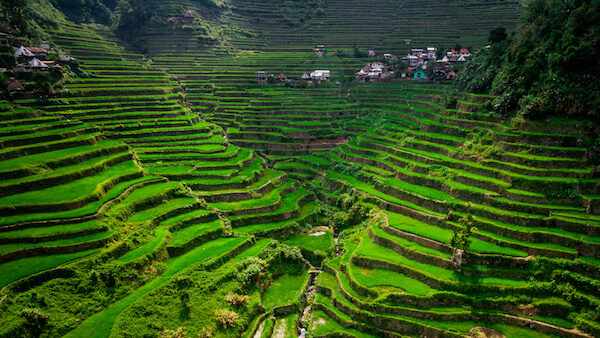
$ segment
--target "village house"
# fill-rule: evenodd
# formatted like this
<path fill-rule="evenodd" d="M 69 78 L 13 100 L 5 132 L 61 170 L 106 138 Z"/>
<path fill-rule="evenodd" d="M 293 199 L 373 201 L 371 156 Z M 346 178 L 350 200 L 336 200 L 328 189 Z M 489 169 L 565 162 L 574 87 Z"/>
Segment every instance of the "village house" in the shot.
<path fill-rule="evenodd" d="M 418 70 L 414 72 L 414 79 L 426 79 L 426 72 L 423 70 Z"/>
<path fill-rule="evenodd" d="M 375 57 L 376 55 L 375 51 L 373 50 L 368 50 L 368 57 Z"/>
<path fill-rule="evenodd" d="M 38 47 L 27 47 L 27 49 L 33 53 L 35 57 L 41 60 L 45 60 L 47 58 L 48 54 L 49 51 L 45 49 Z"/>
<path fill-rule="evenodd" d="M 412 41 L 411 39 L 405 39 L 404 41 L 405 45 L 411 45 Z"/>
<path fill-rule="evenodd" d="M 195 19 L 195 17 L 194 13 L 190 10 L 189 10 L 184 14 L 183 19 L 184 26 L 185 25 L 192 25 Z"/>
<path fill-rule="evenodd" d="M 306 73 L 303 73 L 303 74 L 300 79 L 304 81 L 306 81 L 310 80 L 310 76 Z"/>
<path fill-rule="evenodd" d="M 420 57 L 423 53 L 424 50 L 421 48 L 412 48 L 410 54 L 408 55 L 417 56 L 415 57 Z"/>
<path fill-rule="evenodd" d="M 52 49 L 50 43 L 46 41 L 44 41 L 39 44 L 39 48 L 49 51 Z"/>
<path fill-rule="evenodd" d="M 428 59 L 432 59 L 436 58 L 436 56 L 437 48 L 433 47 L 429 47 L 428 46 L 426 55 Z"/>
<path fill-rule="evenodd" d="M 388 71 L 389 67 L 387 64 L 380 62 L 374 62 L 368 65 L 367 65 L 355 73 L 356 81 L 360 83 L 374 82 L 378 82 L 382 80 L 387 79 L 393 73 Z"/>
<path fill-rule="evenodd" d="M 329 79 L 330 75 L 330 70 L 316 70 L 313 72 L 311 72 L 310 76 L 312 80 L 319 81 L 326 81 Z"/>
<path fill-rule="evenodd" d="M 25 89 L 16 79 L 15 77 L 10 77 L 9 79 L 9 83 L 6 88 L 9 93 L 20 92 L 24 91 Z"/>
<path fill-rule="evenodd" d="M 282 82 L 287 81 L 287 78 L 284 73 L 281 72 L 277 77 L 278 80 Z"/>
<path fill-rule="evenodd" d="M 35 55 L 34 53 L 27 48 L 21 45 L 14 54 L 15 56 L 24 57 L 34 57 Z"/>
<path fill-rule="evenodd" d="M 78 60 L 75 58 L 69 56 L 69 55 L 60 53 L 62 54 L 59 54 L 59 61 L 63 63 L 76 64 L 78 63 Z"/>
<path fill-rule="evenodd" d="M 267 74 L 263 71 L 258 71 L 256 77 L 256 81 L 257 83 L 266 84 L 268 79 Z"/>
<path fill-rule="evenodd" d="M 325 52 L 325 45 L 321 44 L 322 45 L 318 45 L 314 50 L 315 54 L 315 57 L 323 57 Z"/>
<path fill-rule="evenodd" d="M 8 39 L 8 35 L 4 33 L 0 33 L 0 47 L 10 47 L 10 43 Z"/>
<path fill-rule="evenodd" d="M 46 64 L 38 59 L 34 57 L 26 63 L 17 64 L 13 69 L 14 72 L 30 72 L 45 71 L 49 70 L 50 67 Z"/>

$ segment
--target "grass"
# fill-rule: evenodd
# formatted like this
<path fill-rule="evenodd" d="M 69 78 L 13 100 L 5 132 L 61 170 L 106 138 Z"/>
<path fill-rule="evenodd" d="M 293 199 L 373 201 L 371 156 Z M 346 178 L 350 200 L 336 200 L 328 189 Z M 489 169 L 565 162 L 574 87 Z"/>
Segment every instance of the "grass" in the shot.
<path fill-rule="evenodd" d="M 13 261 L 0 265 L 0 289 L 13 282 L 19 279 L 39 272 L 57 267 L 68 262 L 89 256 L 100 251 L 102 249 L 94 249 L 91 250 L 67 254 L 44 256 L 25 258 Z"/>
<path fill-rule="evenodd" d="M 374 258 L 388 261 L 408 267 L 427 275 L 431 278 L 456 283 L 456 282 L 489 285 L 496 285 L 516 287 L 524 287 L 528 285 L 526 281 L 506 278 L 488 277 L 482 277 L 466 276 L 453 271 L 422 263 L 410 260 L 390 249 L 373 244 L 368 236 L 362 238 L 361 243 L 355 254 L 361 256 Z"/>
<path fill-rule="evenodd" d="M 265 307 L 269 309 L 275 307 L 287 305 L 295 302 L 299 296 L 299 293 L 306 282 L 308 277 L 307 278 L 306 270 L 301 270 L 300 274 L 294 275 L 285 274 L 276 278 L 273 281 L 262 297 L 262 302 Z"/>
<path fill-rule="evenodd" d="M 134 250 L 130 251 L 118 258 L 118 260 L 124 262 L 128 262 L 136 260 L 140 258 L 144 257 L 150 253 L 155 251 L 165 239 L 165 236 L 169 233 L 165 226 L 160 226 L 155 229 L 155 238 L 151 241 Z"/>
<path fill-rule="evenodd" d="M 245 242 L 246 238 L 239 237 L 237 238 L 221 238 L 204 244 L 181 256 L 169 260 L 166 271 L 155 279 L 136 290 L 124 298 L 108 306 L 100 312 L 85 320 L 74 330 L 65 335 L 65 338 L 85 336 L 91 338 L 98 338 L 110 336 L 111 329 L 116 318 L 121 312 L 142 296 L 163 284 L 180 271 L 193 265 L 198 264 L 211 258 L 215 258 L 228 252 Z"/>
<path fill-rule="evenodd" d="M 401 289 L 408 293 L 421 296 L 426 296 L 430 291 L 432 287 L 417 280 L 392 271 L 381 269 L 370 269 L 356 266 L 352 264 L 348 266 L 352 274 L 353 278 L 359 283 L 367 287 L 389 286 Z"/>
<path fill-rule="evenodd" d="M 100 208 L 100 207 L 109 201 L 121 195 L 125 191 L 133 185 L 157 179 L 157 176 L 145 176 L 137 179 L 119 183 L 110 190 L 99 200 L 88 204 L 81 208 L 67 211 L 25 214 L 6 217 L 0 217 L 0 225 L 12 224 L 22 222 L 39 220 L 71 218 L 74 217 L 80 217 L 95 214 Z"/>
<path fill-rule="evenodd" d="M 8 206 L 46 204 L 50 201 L 54 203 L 69 202 L 79 200 L 86 196 L 95 196 L 99 199 L 103 197 L 102 186 L 115 179 L 126 174 L 139 172 L 140 168 L 132 161 L 128 161 L 116 165 L 93 176 L 77 180 L 66 184 L 35 191 L 30 191 L 0 198 L 0 206 Z"/>
<path fill-rule="evenodd" d="M 177 209 L 181 207 L 187 206 L 191 205 L 197 201 L 193 198 L 178 198 L 176 199 L 165 200 L 164 203 L 152 208 L 140 211 L 136 213 L 127 220 L 130 222 L 139 222 L 149 220 L 166 212 Z"/>
<path fill-rule="evenodd" d="M 326 231 L 325 234 L 320 235 L 316 236 L 308 234 L 300 234 L 292 237 L 284 241 L 286 244 L 298 246 L 299 247 L 311 251 L 316 251 L 321 250 L 327 252 L 331 252 L 334 247 L 334 242 L 332 233 L 330 231 Z"/>
<path fill-rule="evenodd" d="M 294 337 L 297 335 L 296 326 L 296 320 L 299 315 L 292 313 L 278 318 L 274 324 L 273 333 L 273 337 Z"/>
<path fill-rule="evenodd" d="M 1 255 L 17 251 L 40 248 L 48 248 L 70 246 L 81 244 L 89 242 L 95 242 L 109 239 L 114 233 L 114 231 L 110 230 L 108 231 L 104 231 L 78 237 L 66 239 L 61 239 L 52 241 L 37 243 L 25 243 L 5 244 L 0 247 L 0 255 Z"/>
<path fill-rule="evenodd" d="M 183 228 L 173 233 L 173 239 L 169 245 L 172 246 L 179 246 L 184 244 L 188 242 L 196 237 L 201 235 L 223 227 L 222 220 L 218 219 L 214 221 L 209 223 L 204 223 L 194 224 Z"/>
<path fill-rule="evenodd" d="M 389 225 L 394 228 L 430 239 L 446 244 L 450 244 L 454 232 L 448 229 L 435 226 L 410 218 L 406 216 L 385 211 L 388 217 Z M 472 242 L 470 249 L 474 252 L 492 254 L 500 254 L 510 256 L 525 257 L 529 254 L 520 250 L 498 246 L 498 245 L 475 238 L 471 238 Z"/>
<path fill-rule="evenodd" d="M 338 323 L 321 310 L 316 310 L 313 314 L 311 325 L 311 329 L 315 336 L 332 335 L 336 333 L 340 333 L 348 335 L 355 337 L 376 338 L 377 336 L 362 332 L 351 328 L 347 328 Z"/>

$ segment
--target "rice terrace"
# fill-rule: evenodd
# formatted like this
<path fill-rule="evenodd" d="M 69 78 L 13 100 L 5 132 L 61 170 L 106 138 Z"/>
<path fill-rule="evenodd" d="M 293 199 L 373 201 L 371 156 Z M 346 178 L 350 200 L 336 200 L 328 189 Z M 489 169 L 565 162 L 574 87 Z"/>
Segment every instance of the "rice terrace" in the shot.
<path fill-rule="evenodd" d="M 1 0 L 0 9 L 0 337 L 201 337 L 474 337 L 600 337 L 600 0 Z"/>

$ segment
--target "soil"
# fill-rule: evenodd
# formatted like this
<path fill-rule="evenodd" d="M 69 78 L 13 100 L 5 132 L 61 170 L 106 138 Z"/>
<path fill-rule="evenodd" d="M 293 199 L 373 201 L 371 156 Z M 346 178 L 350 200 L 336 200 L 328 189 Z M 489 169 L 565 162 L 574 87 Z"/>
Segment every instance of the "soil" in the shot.
<path fill-rule="evenodd" d="M 285 336 L 287 325 L 287 321 L 284 317 L 281 321 L 277 323 L 275 328 L 273 334 L 272 338 L 286 338 Z"/>
<path fill-rule="evenodd" d="M 503 334 L 495 330 L 487 328 L 481 327 L 475 327 L 468 331 L 469 337 L 476 338 L 505 338 L 507 337 Z"/>
<path fill-rule="evenodd" d="M 308 144 L 308 148 L 321 148 L 325 146 L 330 146 L 334 145 L 336 146 L 349 142 L 349 138 L 345 137 L 341 138 L 329 139 L 314 139 L 310 140 Z"/>
<path fill-rule="evenodd" d="M 326 322 L 325 319 L 321 318 L 315 321 L 313 321 L 312 330 L 316 329 L 319 325 L 323 325 L 327 323 Z"/>

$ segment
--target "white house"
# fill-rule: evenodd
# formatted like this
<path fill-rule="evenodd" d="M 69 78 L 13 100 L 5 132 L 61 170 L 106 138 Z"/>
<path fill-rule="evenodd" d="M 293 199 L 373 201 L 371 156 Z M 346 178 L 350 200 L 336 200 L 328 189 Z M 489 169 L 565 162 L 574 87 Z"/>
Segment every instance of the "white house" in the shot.
<path fill-rule="evenodd" d="M 19 56 L 32 57 L 36 55 L 31 51 L 22 45 L 21 45 L 14 54 L 15 56 Z"/>
<path fill-rule="evenodd" d="M 316 80 L 328 80 L 330 76 L 330 70 L 316 70 L 310 74 L 311 79 Z"/>

